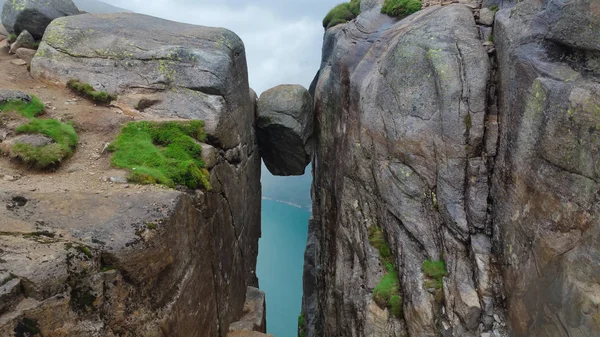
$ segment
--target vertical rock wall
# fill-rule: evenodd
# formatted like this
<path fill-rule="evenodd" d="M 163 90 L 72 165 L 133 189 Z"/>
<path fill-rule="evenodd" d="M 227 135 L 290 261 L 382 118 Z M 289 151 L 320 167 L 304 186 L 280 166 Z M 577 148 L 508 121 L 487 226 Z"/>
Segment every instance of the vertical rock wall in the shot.
<path fill-rule="evenodd" d="M 594 336 L 599 333 L 598 264 L 599 197 L 600 130 L 600 5 L 592 0 L 529 1 L 500 1 L 493 36 L 488 28 L 477 29 L 470 5 L 431 6 L 399 22 L 379 13 L 379 6 L 372 1 L 363 3 L 361 15 L 352 22 L 329 29 L 324 38 L 322 66 L 313 84 L 316 118 L 316 154 L 314 159 L 313 214 L 306 254 L 303 310 L 307 318 L 307 336 Z M 381 228 L 398 272 L 403 303 L 403 315 L 396 317 L 373 301 L 373 291 L 385 272 L 378 251 L 368 242 L 371 228 Z M 444 261 L 447 269 L 441 293 L 434 288 L 423 266 L 426 261 Z M 495 12 L 487 9 L 480 19 L 490 24 Z"/>

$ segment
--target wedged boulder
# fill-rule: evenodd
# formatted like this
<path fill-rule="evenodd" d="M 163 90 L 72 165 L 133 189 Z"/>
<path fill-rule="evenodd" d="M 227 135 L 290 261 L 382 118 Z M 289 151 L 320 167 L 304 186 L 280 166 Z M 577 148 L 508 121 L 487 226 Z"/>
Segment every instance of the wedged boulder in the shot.
<path fill-rule="evenodd" d="M 306 89 L 298 85 L 281 85 L 265 91 L 258 100 L 257 110 L 258 116 L 256 124 L 261 155 L 269 171 L 274 175 L 286 176 L 293 175 L 303 175 L 306 167 L 310 162 L 313 152 L 313 145 L 312 141 L 314 113 L 312 97 Z"/>
<path fill-rule="evenodd" d="M 34 77 L 62 83 L 74 78 L 97 89 L 120 95 L 120 100 L 132 107 L 137 106 L 141 99 L 154 104 L 145 107 L 143 112 L 167 118 L 203 119 L 206 124 L 205 128 L 212 142 L 229 149 L 236 146 L 253 131 L 248 126 L 254 122 L 253 106 L 249 98 L 249 89 L 244 45 L 238 36 L 226 29 L 197 26 L 169 21 L 140 14 L 122 13 L 118 14 L 86 14 L 55 19 L 49 26 L 31 65 L 31 73 Z"/>
<path fill-rule="evenodd" d="M 35 39 L 41 39 L 44 34 L 46 28 L 54 19 L 66 16 L 79 14 L 79 10 L 71 0 L 12 0 L 5 1 L 2 11 L 2 22 L 8 32 L 19 35 L 24 30 L 28 30 Z"/>
<path fill-rule="evenodd" d="M 25 30 L 20 33 L 15 41 L 11 44 L 9 53 L 13 54 L 17 52 L 16 51 L 20 48 L 34 48 L 35 42 L 35 41 L 32 35 L 26 30 Z"/>

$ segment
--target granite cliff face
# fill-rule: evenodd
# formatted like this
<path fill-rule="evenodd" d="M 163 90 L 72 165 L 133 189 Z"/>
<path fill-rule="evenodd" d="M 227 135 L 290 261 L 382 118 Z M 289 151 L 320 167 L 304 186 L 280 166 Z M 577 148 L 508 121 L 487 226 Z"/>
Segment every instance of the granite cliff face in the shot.
<path fill-rule="evenodd" d="M 364 1 L 358 19 L 329 29 L 325 32 L 322 66 L 311 88 L 315 102 L 315 138 L 313 212 L 305 263 L 303 308 L 308 336 L 595 336 L 599 333 L 599 278 L 597 274 L 600 183 L 598 179 L 600 139 L 599 133 L 600 6 L 593 0 L 486 2 L 486 6 L 501 5 L 491 34 L 494 11 L 480 7 L 480 1 L 466 1 L 445 6 L 430 6 L 400 21 L 379 13 L 382 1 Z M 373 232 L 380 229 L 391 252 L 391 268 L 398 276 L 403 312 L 398 316 L 375 302 L 372 293 L 390 266 L 384 266 L 379 251 L 371 244 Z M 443 261 L 447 271 L 438 288 L 426 266 Z"/>
<path fill-rule="evenodd" d="M 134 14 L 95 15 L 87 14 L 57 19 L 51 24 L 31 65 L 31 73 L 46 84 L 35 82 L 38 88 L 49 88 L 45 95 L 65 95 L 64 82 L 74 78 L 120 96 L 111 108 L 88 104 L 77 110 L 79 115 L 60 115 L 67 105 L 46 111 L 51 117 L 70 118 L 78 129 L 82 145 L 71 159 L 55 172 L 38 173 L 1 157 L 0 168 L 3 172 L 20 172 L 0 180 L 0 325 L 0 336 L 227 336 L 231 323 L 242 320 L 233 325 L 264 331 L 264 301 L 253 287 L 257 286 L 255 270 L 260 232 L 260 158 L 253 128 L 255 97 L 250 95 L 244 47 L 240 39 L 228 30 L 187 25 Z M 150 186 L 144 188 L 120 184 L 98 180 L 99 176 L 125 174 L 109 166 L 109 156 L 102 148 L 128 120 L 165 120 L 202 119 L 206 121 L 207 143 L 202 145 L 210 178 L 211 190 L 182 191 Z M 144 110 L 137 103 L 144 98 L 155 103 Z M 147 27 L 162 28 L 149 34 Z M 245 306 L 247 290 L 251 297 Z"/>

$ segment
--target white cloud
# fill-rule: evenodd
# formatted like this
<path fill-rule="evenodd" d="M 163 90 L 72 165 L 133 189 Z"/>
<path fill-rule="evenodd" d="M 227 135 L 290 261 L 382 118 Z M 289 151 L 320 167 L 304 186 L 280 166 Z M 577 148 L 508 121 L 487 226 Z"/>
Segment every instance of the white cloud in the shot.
<path fill-rule="evenodd" d="M 126 5 L 116 0 L 109 0 L 104 2 L 130 9 L 137 12 L 181 22 L 207 26 L 225 27 L 237 33 L 244 41 L 248 63 L 250 86 L 259 93 L 278 84 L 299 84 L 308 87 L 319 67 L 323 32 L 321 21 L 325 13 L 305 11 L 299 11 L 295 16 L 292 7 L 288 10 L 281 6 L 281 1 L 273 0 L 273 7 L 265 0 L 256 5 L 253 3 L 237 0 L 226 1 L 230 5 L 201 2 L 203 1 L 131 0 Z M 320 1 L 318 11 L 336 5 L 336 0 Z M 293 4 L 298 7 L 299 0 Z"/>

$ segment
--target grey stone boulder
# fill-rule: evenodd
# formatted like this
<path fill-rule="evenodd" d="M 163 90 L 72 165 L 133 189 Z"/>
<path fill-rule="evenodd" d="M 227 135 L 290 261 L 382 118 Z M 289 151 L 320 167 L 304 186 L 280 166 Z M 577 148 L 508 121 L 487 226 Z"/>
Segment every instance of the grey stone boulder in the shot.
<path fill-rule="evenodd" d="M 253 131 L 248 126 L 254 123 L 254 108 L 250 98 L 244 45 L 238 36 L 226 29 L 198 26 L 174 22 L 144 15 L 129 13 L 113 14 L 84 14 L 56 19 L 49 25 L 31 65 L 31 73 L 35 78 L 64 83 L 73 78 L 92 85 L 96 89 L 119 95 L 119 100 L 133 108 L 142 99 L 156 103 L 144 108 L 144 113 L 169 118 L 200 119 L 206 122 L 205 128 L 211 143 L 229 149 L 238 146 L 241 140 L 250 137 Z"/>
<path fill-rule="evenodd" d="M 479 17 L 479 22 L 484 25 L 488 26 L 492 26 L 494 22 L 495 15 L 494 11 L 488 8 L 483 8 L 480 10 Z"/>
<path fill-rule="evenodd" d="M 46 28 L 54 19 L 66 16 L 79 14 L 79 10 L 71 0 L 13 0 L 4 2 L 1 19 L 4 26 L 9 33 L 19 34 L 24 30 L 28 30 L 34 38 L 41 39 L 44 34 Z"/>
<path fill-rule="evenodd" d="M 34 48 L 35 42 L 35 40 L 31 34 L 26 30 L 25 30 L 20 33 L 15 41 L 11 44 L 10 49 L 10 53 L 15 54 L 17 49 L 22 48 Z"/>
<path fill-rule="evenodd" d="M 36 50 L 27 48 L 18 48 L 15 53 L 17 57 L 24 61 L 28 64 L 30 64 L 32 60 L 36 53 Z"/>
<path fill-rule="evenodd" d="M 1 89 L 0 90 L 0 104 L 4 103 L 9 101 L 20 100 L 24 102 L 30 102 L 32 98 L 27 94 L 23 92 L 15 90 Z"/>
<path fill-rule="evenodd" d="M 257 110 L 258 116 L 256 124 L 260 151 L 266 166 L 272 174 L 281 176 L 298 175 L 304 174 L 305 167 L 310 163 L 313 152 L 312 136 L 313 132 L 313 122 L 314 116 L 312 98 L 307 89 L 297 85 L 281 85 L 266 91 L 259 97 Z"/>

